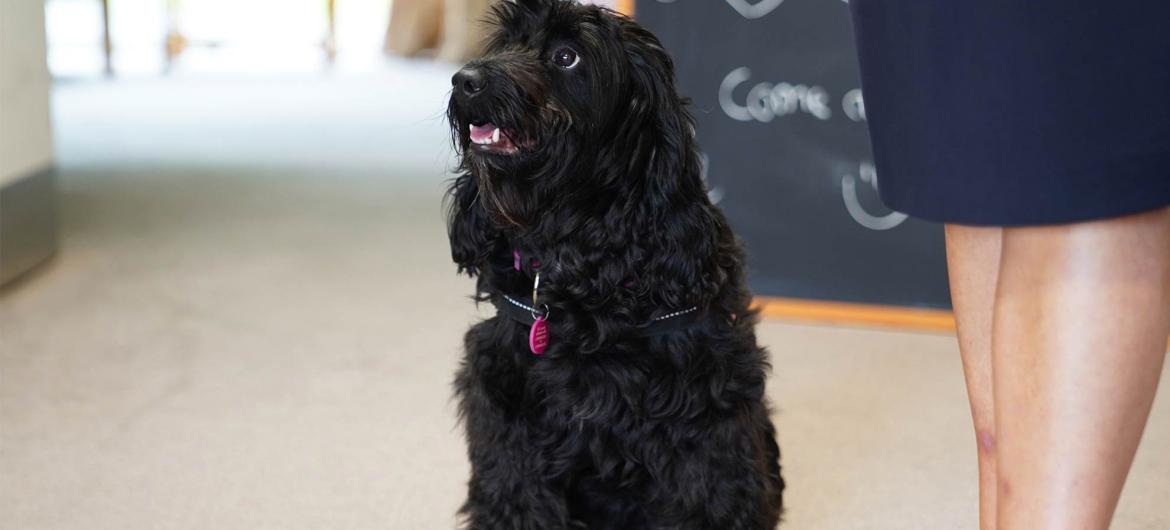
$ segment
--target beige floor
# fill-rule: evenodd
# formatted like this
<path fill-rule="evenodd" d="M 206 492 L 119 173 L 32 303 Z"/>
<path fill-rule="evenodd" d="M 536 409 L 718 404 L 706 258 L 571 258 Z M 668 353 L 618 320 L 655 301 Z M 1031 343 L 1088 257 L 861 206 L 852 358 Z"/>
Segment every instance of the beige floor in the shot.
<path fill-rule="evenodd" d="M 400 64 L 384 77 L 271 81 L 147 81 L 62 86 L 55 99 L 62 177 L 63 249 L 47 268 L 0 293 L 0 530 L 213 529 L 451 529 L 468 469 L 448 394 L 461 331 L 477 317 L 467 280 L 457 278 L 447 256 L 439 207 L 445 139 L 438 111 L 447 71 Z M 777 366 L 768 393 L 777 406 L 790 506 L 787 529 L 975 529 L 974 462 L 956 347 L 948 336 L 811 326 L 772 321 L 758 330 Z M 1160 399 L 1114 526 L 1124 530 L 1170 529 L 1170 408 Z M 290 86 L 277 99 L 257 98 L 278 84 Z"/>

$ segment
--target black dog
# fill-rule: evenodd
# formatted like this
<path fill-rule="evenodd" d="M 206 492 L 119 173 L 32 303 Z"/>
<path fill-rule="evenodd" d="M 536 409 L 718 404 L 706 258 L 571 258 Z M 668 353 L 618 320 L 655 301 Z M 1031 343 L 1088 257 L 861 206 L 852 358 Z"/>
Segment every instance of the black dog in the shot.
<path fill-rule="evenodd" d="M 449 231 L 453 258 L 461 271 L 477 277 L 477 299 L 496 303 L 499 315 L 474 326 L 466 336 L 466 356 L 455 381 L 473 469 L 463 513 L 466 527 L 474 530 L 627 529 L 686 529 L 755 530 L 775 528 L 781 511 L 783 486 L 773 428 L 764 399 L 766 353 L 756 344 L 750 296 L 743 282 L 743 251 L 721 212 L 708 201 L 692 120 L 674 86 L 673 63 L 655 36 L 626 17 L 566 0 L 516 0 L 497 3 L 492 14 L 496 27 L 483 56 L 457 72 L 448 113 L 462 164 L 449 196 Z"/>

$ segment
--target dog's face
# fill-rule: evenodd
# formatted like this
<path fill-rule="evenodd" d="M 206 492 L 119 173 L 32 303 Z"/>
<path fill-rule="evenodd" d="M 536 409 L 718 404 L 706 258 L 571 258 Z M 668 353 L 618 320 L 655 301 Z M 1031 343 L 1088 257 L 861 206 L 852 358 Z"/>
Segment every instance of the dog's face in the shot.
<path fill-rule="evenodd" d="M 682 114 L 682 106 L 673 86 L 673 66 L 655 37 L 630 20 L 603 9 L 566 0 L 503 0 L 493 8 L 491 19 L 495 26 L 481 58 L 471 61 L 454 76 L 448 114 L 463 170 L 475 177 L 497 211 L 513 225 L 531 221 L 531 213 L 553 193 L 567 194 L 584 186 L 606 185 L 599 178 L 587 167 L 603 163 L 631 164 L 640 145 L 639 135 L 669 133 L 650 126 L 650 120 L 661 121 L 665 115 Z"/>
<path fill-rule="evenodd" d="M 611 15 L 599 9 L 561 0 L 505 1 L 493 8 L 494 32 L 486 44 L 485 54 L 464 66 L 452 79 L 450 117 L 463 155 L 486 167 L 514 169 L 517 164 L 545 158 L 567 143 L 579 142 L 606 126 L 617 102 L 605 88 L 615 89 L 614 83 L 619 82 L 614 62 L 621 59 L 620 41 L 616 43 Z"/>

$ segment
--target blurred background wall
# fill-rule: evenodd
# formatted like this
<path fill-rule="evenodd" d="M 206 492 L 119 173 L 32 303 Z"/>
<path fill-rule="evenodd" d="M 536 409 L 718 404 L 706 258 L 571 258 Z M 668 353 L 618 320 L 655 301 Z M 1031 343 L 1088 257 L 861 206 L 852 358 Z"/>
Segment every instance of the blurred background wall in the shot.
<path fill-rule="evenodd" d="M 0 113 L 3 117 L 0 127 L 0 182 L 9 182 L 50 165 L 52 157 L 48 101 L 50 81 L 45 65 L 44 10 L 39 0 L 6 0 L 0 7 L 0 104 Z"/>
<path fill-rule="evenodd" d="M 49 103 L 50 77 L 45 65 L 45 32 L 43 3 L 39 0 L 5 0 L 0 6 L 0 284 L 20 275 L 51 255 L 55 246 L 55 215 L 52 176 L 52 142 L 50 130 Z"/>

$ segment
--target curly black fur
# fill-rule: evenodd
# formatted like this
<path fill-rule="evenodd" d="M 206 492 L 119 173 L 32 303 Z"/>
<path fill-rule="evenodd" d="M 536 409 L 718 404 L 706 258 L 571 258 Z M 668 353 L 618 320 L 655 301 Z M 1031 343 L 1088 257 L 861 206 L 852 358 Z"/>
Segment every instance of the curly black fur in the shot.
<path fill-rule="evenodd" d="M 462 165 L 449 193 L 449 232 L 453 258 L 460 270 L 477 278 L 477 299 L 490 301 L 504 294 L 527 300 L 539 261 L 540 301 L 550 307 L 551 345 L 543 356 L 533 356 L 527 344 L 528 327 L 501 315 L 475 325 L 466 336 L 466 355 L 455 382 L 473 466 L 468 498 L 462 509 L 466 528 L 477 530 L 622 529 L 688 529 L 757 530 L 774 528 L 780 516 L 783 489 L 774 430 L 765 401 L 766 352 L 756 344 L 749 293 L 744 284 L 743 253 L 723 214 L 706 198 L 692 120 L 674 86 L 674 64 L 654 35 L 623 15 L 565 0 L 517 0 L 498 3 L 491 14 L 496 27 L 483 57 L 470 63 L 457 75 L 448 113 Z M 628 332 L 664 313 L 699 306 L 702 315 L 694 325 L 662 335 L 641 338 Z M 497 125 L 514 144 L 514 152 L 489 151 L 472 144 L 468 130 L 472 123 Z M 567 46 L 581 58 L 573 69 L 556 64 L 553 58 Z M 513 269 L 513 250 L 525 257 L 521 272 Z M 478 79 L 477 92 L 465 88 L 470 73 Z"/>

